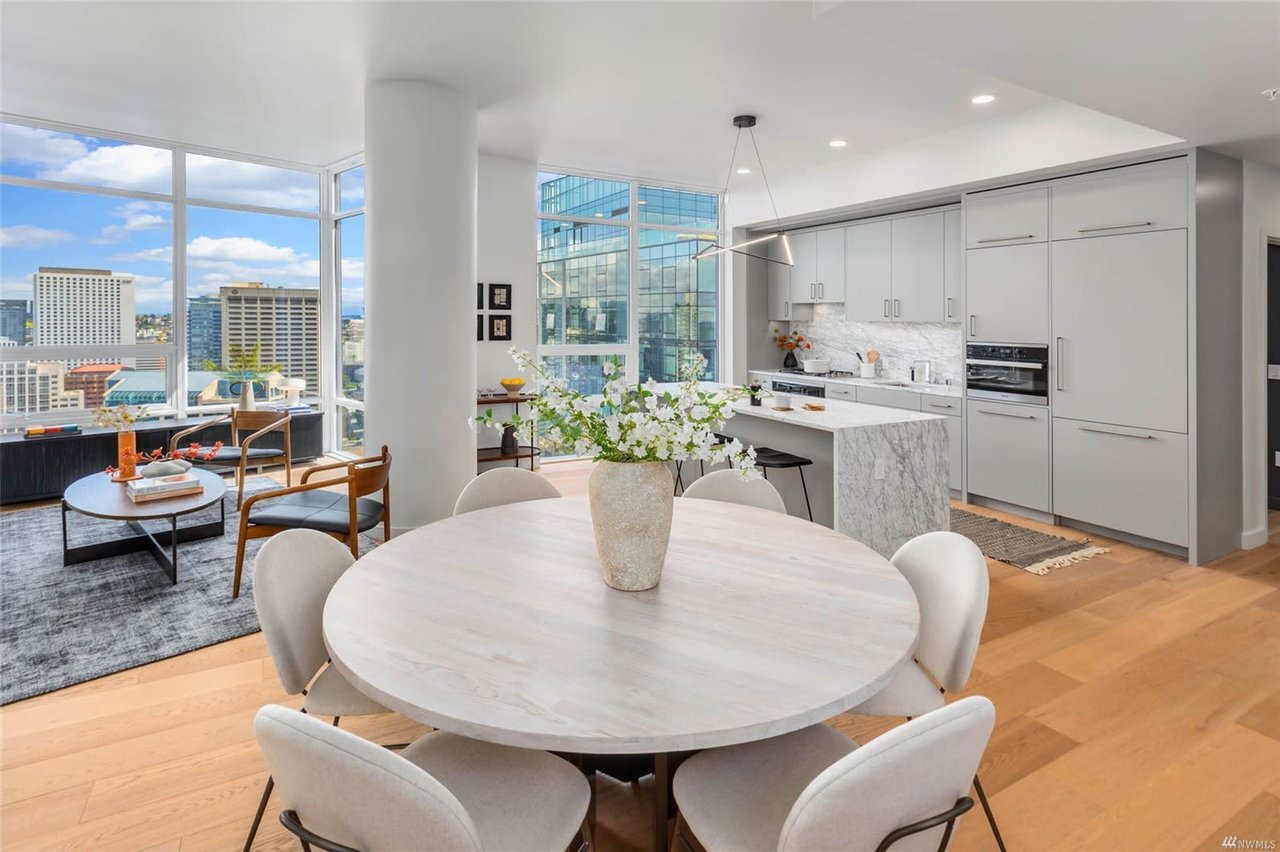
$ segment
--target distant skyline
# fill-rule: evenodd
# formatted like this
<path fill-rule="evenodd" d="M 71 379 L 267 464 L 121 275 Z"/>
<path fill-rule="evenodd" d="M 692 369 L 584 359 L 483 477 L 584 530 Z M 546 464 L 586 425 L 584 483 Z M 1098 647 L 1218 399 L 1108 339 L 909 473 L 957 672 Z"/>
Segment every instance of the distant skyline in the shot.
<path fill-rule="evenodd" d="M 0 298 L 31 299 L 33 274 L 39 266 L 102 268 L 134 276 L 138 314 L 173 312 L 172 203 L 3 184 L 0 188 Z M 319 221 L 294 217 L 202 207 L 190 202 L 187 207 L 187 296 L 216 295 L 220 286 L 237 281 L 261 281 L 274 286 L 319 288 Z M 157 192 L 170 191 L 170 153 L 163 149 L 0 123 L 0 170 L 5 174 Z M 192 157 L 188 167 L 188 186 L 218 200 L 279 206 L 297 210 L 316 209 L 310 199 L 319 195 L 317 175 L 209 157 Z M 364 229 L 347 227 L 343 231 L 342 315 L 363 316 Z M 359 202 L 364 187 L 353 180 L 343 187 L 346 207 Z"/>

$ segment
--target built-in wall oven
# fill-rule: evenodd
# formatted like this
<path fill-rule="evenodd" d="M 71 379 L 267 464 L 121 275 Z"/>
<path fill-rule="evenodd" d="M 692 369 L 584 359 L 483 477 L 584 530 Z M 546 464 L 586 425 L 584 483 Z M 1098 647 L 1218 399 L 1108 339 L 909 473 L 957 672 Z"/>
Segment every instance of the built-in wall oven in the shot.
<path fill-rule="evenodd" d="M 770 387 L 773 392 L 800 396 L 825 397 L 825 385 L 821 384 L 790 380 L 772 379 Z"/>
<path fill-rule="evenodd" d="M 968 344 L 966 352 L 966 393 L 968 397 L 1018 403 L 1047 405 L 1049 393 L 1049 369 L 1048 346 L 1028 345 Z"/>

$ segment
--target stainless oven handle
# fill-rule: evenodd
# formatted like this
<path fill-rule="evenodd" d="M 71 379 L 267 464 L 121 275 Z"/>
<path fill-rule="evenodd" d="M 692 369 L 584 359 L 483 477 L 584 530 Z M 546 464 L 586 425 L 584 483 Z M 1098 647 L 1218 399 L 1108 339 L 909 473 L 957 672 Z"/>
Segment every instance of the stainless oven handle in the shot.
<path fill-rule="evenodd" d="M 1007 367 L 1025 369 L 1033 369 L 1037 370 L 1046 368 L 1044 364 L 1032 362 L 1008 361 L 980 359 L 966 359 L 966 364 L 982 366 Z"/>

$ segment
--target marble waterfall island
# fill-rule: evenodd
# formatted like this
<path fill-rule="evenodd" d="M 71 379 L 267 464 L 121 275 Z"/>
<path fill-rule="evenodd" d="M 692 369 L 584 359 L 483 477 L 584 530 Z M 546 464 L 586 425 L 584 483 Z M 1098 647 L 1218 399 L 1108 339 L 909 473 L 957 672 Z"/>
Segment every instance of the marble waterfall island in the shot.
<path fill-rule="evenodd" d="M 767 404 L 753 407 L 745 400 L 735 405 L 735 415 L 719 431 L 754 445 L 797 454 L 812 459 L 814 464 L 803 469 L 815 521 L 862 542 L 888 558 L 909 539 L 926 532 L 949 529 L 949 468 L 948 439 L 943 417 L 832 399 L 808 400 L 794 397 L 792 411 L 776 411 Z M 768 479 L 782 493 L 791 514 L 804 514 L 805 502 L 799 472 L 793 469 L 773 470 Z M 807 400 L 825 405 L 825 411 L 811 411 L 802 407 Z"/>

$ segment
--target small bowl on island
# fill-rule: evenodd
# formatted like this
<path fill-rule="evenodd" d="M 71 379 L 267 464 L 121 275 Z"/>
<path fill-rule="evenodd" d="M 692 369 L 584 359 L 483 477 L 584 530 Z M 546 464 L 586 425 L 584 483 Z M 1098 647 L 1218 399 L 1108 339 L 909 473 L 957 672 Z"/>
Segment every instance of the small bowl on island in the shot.
<path fill-rule="evenodd" d="M 500 385 L 506 390 L 508 395 L 514 397 L 522 394 L 525 384 L 524 379 L 520 377 L 500 378 Z"/>

